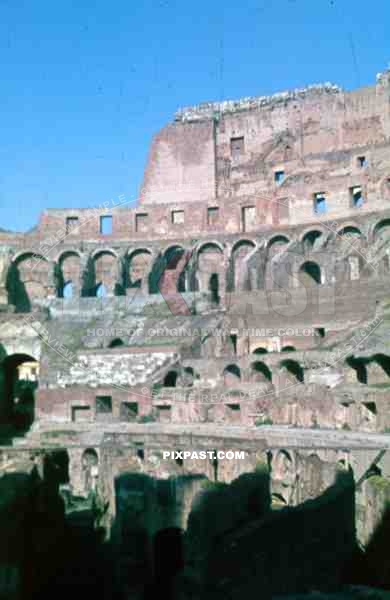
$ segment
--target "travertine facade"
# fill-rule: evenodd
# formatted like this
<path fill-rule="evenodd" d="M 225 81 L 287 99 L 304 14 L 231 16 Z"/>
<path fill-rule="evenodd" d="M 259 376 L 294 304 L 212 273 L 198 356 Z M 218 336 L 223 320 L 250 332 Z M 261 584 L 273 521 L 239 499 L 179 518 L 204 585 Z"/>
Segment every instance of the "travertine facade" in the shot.
<path fill-rule="evenodd" d="M 28 233 L 0 232 L 0 415 L 3 434 L 10 444 L 16 433 L 22 446 L 59 443 L 69 447 L 73 488 L 79 496 L 97 490 L 109 501 L 111 519 L 116 514 L 114 480 L 124 469 L 164 479 L 180 475 L 216 478 L 216 464 L 175 463 L 172 469 L 148 460 L 171 443 L 183 449 L 203 435 L 202 445 L 229 447 L 233 431 L 252 456 L 238 467 L 219 467 L 220 478 L 227 482 L 255 468 L 257 459 L 251 444 L 258 445 L 271 466 L 274 500 L 293 505 L 322 492 L 340 466 L 353 468 L 361 487 L 371 475 L 389 477 L 388 455 L 390 422 L 389 284 L 390 280 L 390 72 L 384 72 L 371 87 L 347 93 L 329 84 L 263 98 L 201 105 L 179 111 L 174 120 L 153 139 L 137 208 L 130 208 L 127 198 L 119 198 L 92 209 L 43 211 L 36 227 Z M 172 525 L 184 527 L 197 486 L 192 486 Z M 361 540 L 367 540 L 379 517 L 377 511 L 366 527 L 363 517 L 358 523 Z M 362 488 L 358 501 L 361 508 L 367 496 L 379 503 L 373 490 Z M 357 444 L 368 445 L 370 453 L 353 454 Z M 286 448 L 296 436 L 296 455 L 291 456 Z M 327 471 L 320 485 L 314 466 Z M 88 456 L 72 447 L 78 444 L 88 448 Z"/>

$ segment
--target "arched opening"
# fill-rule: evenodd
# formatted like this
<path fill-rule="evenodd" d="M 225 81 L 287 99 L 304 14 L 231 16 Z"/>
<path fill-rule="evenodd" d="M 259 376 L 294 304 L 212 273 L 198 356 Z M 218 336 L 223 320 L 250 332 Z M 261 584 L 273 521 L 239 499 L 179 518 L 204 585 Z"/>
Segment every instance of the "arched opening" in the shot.
<path fill-rule="evenodd" d="M 357 381 L 363 384 L 367 384 L 368 379 L 367 368 L 366 366 L 367 362 L 364 358 L 356 358 L 353 356 L 346 358 L 346 364 L 350 367 L 355 371 Z"/>
<path fill-rule="evenodd" d="M 234 385 L 240 382 L 241 378 L 241 371 L 238 365 L 234 364 L 229 364 L 231 365 L 226 366 L 223 372 L 224 385 L 228 387 L 232 385 Z"/>
<path fill-rule="evenodd" d="M 164 254 L 165 266 L 166 270 L 176 270 L 179 262 L 183 256 L 185 252 L 184 248 L 180 246 L 172 246 L 166 250 Z"/>
<path fill-rule="evenodd" d="M 313 230 L 308 232 L 303 236 L 302 241 L 305 250 L 310 251 L 313 249 L 316 244 L 317 240 L 319 240 L 322 236 L 322 232 L 317 230 Z"/>
<path fill-rule="evenodd" d="M 283 369 L 298 382 L 303 383 L 304 381 L 304 370 L 298 362 L 290 359 L 286 359 L 280 363 L 280 367 Z"/>
<path fill-rule="evenodd" d="M 63 484 L 68 484 L 70 479 L 69 474 L 69 453 L 65 450 L 54 450 L 49 453 L 45 454 L 43 468 L 44 472 L 43 475 L 45 480 L 57 483 L 58 485 Z"/>
<path fill-rule="evenodd" d="M 62 290 L 62 296 L 64 299 L 68 299 L 73 297 L 73 286 L 72 281 L 69 281 L 65 283 Z"/>
<path fill-rule="evenodd" d="M 197 253 L 197 266 L 196 271 L 193 275 L 193 279 L 197 281 L 197 285 L 201 292 L 207 292 L 211 294 L 211 298 L 214 303 L 219 303 L 219 298 L 225 287 L 224 281 L 225 273 L 225 267 L 223 254 L 221 248 L 216 243 L 210 242 L 200 247 Z"/>
<path fill-rule="evenodd" d="M 109 348 L 113 348 L 120 347 L 125 345 L 123 340 L 119 338 L 115 338 L 110 342 L 108 346 Z"/>
<path fill-rule="evenodd" d="M 105 250 L 97 253 L 93 258 L 92 272 L 95 289 L 95 296 L 100 298 L 109 295 L 114 295 L 123 293 L 123 287 L 119 281 L 122 277 L 122 274 L 118 270 L 118 258 L 111 250 Z"/>
<path fill-rule="evenodd" d="M 273 510 L 283 509 L 286 505 L 287 507 L 287 502 L 283 495 L 277 493 L 273 493 L 271 497 L 272 504 L 271 506 Z"/>
<path fill-rule="evenodd" d="M 390 219 L 384 219 L 376 224 L 374 228 L 373 235 L 374 241 L 380 240 L 384 241 L 390 239 Z"/>
<path fill-rule="evenodd" d="M 296 348 L 293 346 L 284 346 L 281 350 L 281 352 L 291 352 L 296 351 Z"/>
<path fill-rule="evenodd" d="M 234 245 L 232 250 L 229 274 L 228 273 L 227 289 L 230 291 L 243 291 L 251 289 L 248 270 L 247 267 L 246 257 L 252 252 L 255 246 L 255 243 L 249 240 L 241 240 Z"/>
<path fill-rule="evenodd" d="M 271 371 L 268 366 L 264 363 L 260 361 L 257 361 L 251 364 L 251 377 L 252 381 L 261 382 L 272 382 L 272 375 Z"/>
<path fill-rule="evenodd" d="M 6 285 L 8 294 L 9 303 L 15 306 L 15 310 L 19 313 L 30 312 L 34 301 L 40 301 L 46 299 L 49 276 L 49 265 L 46 259 L 42 256 L 31 253 L 27 253 L 17 257 L 8 270 Z"/>
<path fill-rule="evenodd" d="M 147 277 L 151 267 L 152 256 L 150 251 L 145 249 L 138 249 L 131 253 L 128 259 L 128 265 L 127 274 L 128 280 L 126 283 L 126 287 L 131 288 L 141 288 Z"/>
<path fill-rule="evenodd" d="M 375 355 L 374 355 L 373 359 L 382 369 L 387 376 L 388 377 L 390 377 L 390 357 L 384 354 L 377 354 Z"/>
<path fill-rule="evenodd" d="M 176 371 L 169 371 L 166 375 L 163 382 L 163 386 L 171 388 L 176 387 L 177 384 L 178 374 Z"/>
<path fill-rule="evenodd" d="M 90 493 L 95 491 L 96 487 L 98 472 L 98 455 L 96 451 L 92 448 L 87 448 L 84 452 L 82 456 L 82 469 L 84 476 L 84 489 L 86 494 L 90 494 Z"/>
<path fill-rule="evenodd" d="M 362 237 L 362 233 L 360 229 L 354 226 L 345 226 L 345 227 L 339 230 L 338 234 L 341 238 L 345 236 L 352 241 L 353 240 L 358 239 Z"/>
<path fill-rule="evenodd" d="M 184 292 L 186 285 L 186 261 L 185 257 L 186 253 L 184 248 L 176 245 L 171 247 L 166 250 L 160 260 L 158 267 L 160 271 L 160 276 L 158 282 L 159 291 L 164 295 L 174 295 L 179 291 Z"/>
<path fill-rule="evenodd" d="M 58 289 L 58 296 L 62 298 L 70 298 L 76 295 L 80 284 L 80 257 L 78 253 L 73 251 L 67 251 L 62 254 L 58 261 L 58 264 L 56 268 L 56 272 Z"/>
<path fill-rule="evenodd" d="M 0 397 L 0 422 L 8 426 L 13 433 L 18 434 L 23 434 L 28 430 L 34 421 L 35 401 L 35 394 L 38 386 L 39 372 L 39 363 L 31 356 L 24 354 L 14 354 L 4 358 L 0 370 L 0 382 L 2 389 Z"/>
<path fill-rule="evenodd" d="M 300 267 L 299 272 L 299 278 L 302 284 L 306 287 L 310 287 L 321 284 L 321 270 L 318 264 L 312 261 L 308 261 L 303 263 Z"/>
<path fill-rule="evenodd" d="M 257 347 L 254 351 L 253 349 L 253 354 L 267 354 L 268 352 L 268 350 L 266 348 L 262 347 Z"/>
<path fill-rule="evenodd" d="M 268 242 L 267 246 L 268 250 L 268 253 L 272 256 L 283 251 L 289 243 L 290 241 L 286 236 L 282 235 L 278 235 L 271 238 Z"/>

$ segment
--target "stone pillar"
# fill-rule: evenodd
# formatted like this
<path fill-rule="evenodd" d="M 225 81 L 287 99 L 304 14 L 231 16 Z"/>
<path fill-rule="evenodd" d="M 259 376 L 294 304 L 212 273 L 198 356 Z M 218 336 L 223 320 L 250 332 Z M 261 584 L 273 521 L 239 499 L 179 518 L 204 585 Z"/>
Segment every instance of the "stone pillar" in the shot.
<path fill-rule="evenodd" d="M 84 253 L 80 255 L 79 272 L 79 278 L 78 282 L 75 282 L 75 286 L 74 293 L 75 296 L 81 297 L 86 290 L 86 288 L 90 289 L 90 280 L 91 278 L 88 272 L 89 264 L 89 256 Z"/>
<path fill-rule="evenodd" d="M 57 276 L 56 271 L 57 267 L 57 263 L 51 260 L 48 263 L 48 277 L 46 289 L 46 297 L 51 300 L 57 298 Z"/>
<path fill-rule="evenodd" d="M 11 249 L 7 246 L 0 246 L 0 311 L 2 307 L 3 308 L 8 307 L 7 279 L 11 262 Z"/>

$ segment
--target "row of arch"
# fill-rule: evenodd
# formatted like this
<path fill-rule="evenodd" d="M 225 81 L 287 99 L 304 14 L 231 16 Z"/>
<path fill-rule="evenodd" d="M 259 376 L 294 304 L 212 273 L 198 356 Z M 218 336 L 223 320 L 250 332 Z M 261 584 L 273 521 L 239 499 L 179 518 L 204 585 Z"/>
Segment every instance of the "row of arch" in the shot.
<path fill-rule="evenodd" d="M 351 355 L 345 359 L 344 364 L 353 370 L 356 382 L 365 384 L 383 381 L 383 375 L 386 379 L 390 378 L 390 356 L 383 354 L 376 354 L 371 357 L 357 358 Z M 250 363 L 249 367 L 244 369 L 236 363 L 231 363 L 225 366 L 220 376 L 225 387 L 230 387 L 242 383 L 273 383 L 273 373 L 271 367 L 261 360 L 255 360 Z M 200 377 L 192 367 L 185 367 L 182 371 L 173 369 L 167 372 L 162 385 L 169 388 L 178 386 L 191 387 L 196 380 L 200 381 Z M 305 369 L 298 360 L 287 358 L 278 362 L 277 366 L 279 379 L 281 371 L 286 374 L 290 382 L 305 383 Z M 265 354 L 266 350 L 261 347 L 260 351 L 253 354 Z M 293 347 L 286 346 L 284 350 L 293 351 Z M 370 366 L 375 370 L 370 378 Z"/>
<path fill-rule="evenodd" d="M 82 296 L 91 297 L 102 297 L 110 295 L 126 295 L 131 288 L 141 288 L 144 293 L 156 293 L 209 292 L 216 303 L 224 292 L 262 288 L 261 283 L 251 281 L 251 274 L 246 267 L 250 258 L 260 247 L 257 241 L 248 238 L 238 240 L 231 248 L 225 248 L 219 240 L 206 242 L 190 250 L 178 245 L 172 245 L 159 253 L 148 247 L 134 249 L 122 256 L 113 248 L 96 249 L 87 259 L 78 249 L 67 250 L 58 255 L 56 261 L 50 262 L 43 256 L 37 256 L 28 251 L 18 253 L 13 259 L 7 275 L 7 286 L 10 305 L 14 304 L 18 310 L 29 310 L 32 299 L 44 299 L 48 296 L 66 298 Z M 309 284 L 322 284 L 326 279 L 321 263 L 313 259 L 313 253 L 308 261 L 302 256 L 301 264 L 297 266 L 298 274 L 304 273 Z M 326 239 L 326 231 L 320 228 L 309 230 L 303 233 L 300 241 L 309 252 L 315 251 L 321 241 Z M 269 258 L 289 247 L 291 240 L 287 235 L 277 234 L 268 239 L 265 249 Z M 360 228 L 354 225 L 345 225 L 338 233 L 342 240 L 347 235 L 349 245 L 354 248 L 355 240 L 365 239 Z M 385 219 L 376 224 L 373 230 L 375 240 L 383 234 L 390 239 L 390 219 Z M 357 263 L 349 264 L 350 278 L 359 278 L 360 261 L 359 256 L 351 256 L 348 261 Z"/>

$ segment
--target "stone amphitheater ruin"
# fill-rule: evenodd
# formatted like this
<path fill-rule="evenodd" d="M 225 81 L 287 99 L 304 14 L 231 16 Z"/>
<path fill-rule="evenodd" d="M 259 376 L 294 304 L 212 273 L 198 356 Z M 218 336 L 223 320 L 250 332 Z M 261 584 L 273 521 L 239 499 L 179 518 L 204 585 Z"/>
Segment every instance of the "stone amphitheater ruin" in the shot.
<path fill-rule="evenodd" d="M 171 598 L 251 598 L 255 588 L 266 596 L 338 587 L 344 581 L 390 588 L 388 557 L 385 570 L 371 546 L 388 522 L 387 504 L 390 493 L 390 70 L 378 75 L 375 85 L 349 92 L 328 83 L 266 97 L 203 104 L 181 110 L 153 139 L 137 204 L 122 196 L 88 209 L 45 209 L 33 229 L 23 234 L 0 229 L 0 506 L 4 542 L 0 542 L 0 589 L 19 599 L 25 589 L 41 590 L 48 585 L 46 574 L 25 566 L 26 545 L 18 542 L 29 532 L 27 551 L 34 566 L 46 561 L 48 572 L 55 572 L 54 551 L 63 526 L 60 506 L 81 530 L 86 520 L 114 557 L 111 578 L 124 598 L 144 598 L 151 580 L 163 590 L 168 572 Z M 184 533 L 184 558 L 163 558 Z M 229 460 L 222 455 L 228 451 L 244 452 L 244 458 Z M 72 556 L 72 565 L 86 560 L 79 548 Z M 101 555 L 93 556 L 93 563 L 109 570 Z M 7 516 L 14 509 L 20 517 L 10 523 Z M 163 458 L 163 451 L 177 452 L 174 458 Z M 200 450 L 210 452 L 205 461 L 199 457 Z M 78 576 L 88 580 L 87 569 Z"/>

